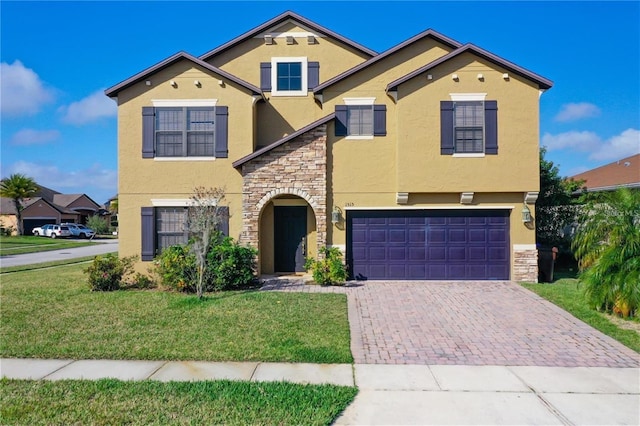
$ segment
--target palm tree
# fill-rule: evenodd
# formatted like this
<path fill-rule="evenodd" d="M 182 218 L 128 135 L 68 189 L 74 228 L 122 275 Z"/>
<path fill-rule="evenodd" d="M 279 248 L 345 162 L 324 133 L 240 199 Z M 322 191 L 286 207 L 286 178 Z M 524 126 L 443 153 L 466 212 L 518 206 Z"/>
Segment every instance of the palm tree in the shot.
<path fill-rule="evenodd" d="M 605 194 L 589 202 L 585 207 L 572 245 L 580 268 L 580 280 L 585 286 L 585 294 L 590 304 L 598 309 L 611 310 L 620 310 L 625 314 L 636 311 L 640 305 L 640 191 L 623 188 L 614 192 Z"/>
<path fill-rule="evenodd" d="M 23 235 L 22 212 L 24 208 L 22 203 L 23 199 L 31 197 L 36 194 L 39 188 L 35 181 L 31 178 L 21 174 L 17 173 L 11 175 L 7 178 L 3 179 L 0 185 L 0 196 L 12 199 L 15 207 L 17 220 L 18 235 Z"/>

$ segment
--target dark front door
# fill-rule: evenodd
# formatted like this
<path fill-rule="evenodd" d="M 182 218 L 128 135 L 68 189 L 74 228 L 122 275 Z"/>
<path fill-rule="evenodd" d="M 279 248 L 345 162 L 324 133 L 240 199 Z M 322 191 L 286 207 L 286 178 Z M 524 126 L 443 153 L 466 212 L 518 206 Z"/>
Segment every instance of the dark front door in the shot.
<path fill-rule="evenodd" d="M 306 252 L 306 237 L 307 231 L 306 227 L 307 211 L 307 206 L 276 206 L 274 209 L 274 237 L 275 245 L 274 250 L 275 254 L 274 265 L 276 272 L 300 272 L 304 271 L 304 267 Z"/>

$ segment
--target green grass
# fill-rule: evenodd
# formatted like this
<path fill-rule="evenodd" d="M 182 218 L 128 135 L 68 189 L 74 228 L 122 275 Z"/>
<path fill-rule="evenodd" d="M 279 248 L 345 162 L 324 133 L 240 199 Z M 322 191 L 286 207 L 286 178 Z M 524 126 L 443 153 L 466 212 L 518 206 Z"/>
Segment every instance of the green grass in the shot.
<path fill-rule="evenodd" d="M 56 267 L 68 265 L 77 264 L 87 263 L 93 260 L 96 256 L 87 256 L 85 257 L 75 258 L 56 261 L 47 262 L 23 265 L 14 266 L 6 267 L 0 267 L 0 274 L 34 270 L 39 269 L 51 268 Z"/>
<path fill-rule="evenodd" d="M 236 425 L 329 425 L 346 407 L 357 394 L 357 388 L 328 385 L 303 385 L 287 383 L 257 383 L 224 381 L 162 383 L 153 381 L 125 382 L 110 379 L 97 381 L 62 381 L 58 382 L 9 380 L 0 380 L 1 409 L 0 423 L 4 425 L 96 424 L 105 425 L 159 425 L 174 424 L 181 425 L 194 424 L 211 425 L 215 424 Z"/>
<path fill-rule="evenodd" d="M 542 297 L 557 305 L 579 319 L 637 352 L 640 352 L 640 334 L 635 331 L 622 329 L 610 321 L 607 316 L 593 309 L 586 303 L 578 279 L 564 278 L 550 284 L 523 284 L 524 287 L 533 291 Z"/>
<path fill-rule="evenodd" d="M 3 274 L 1 290 L 0 357 L 95 359 L 127 359 L 306 362 L 323 363 L 351 363 L 350 339 L 345 295 L 286 293 L 251 291 L 210 294 L 202 301 L 191 295 L 154 291 L 90 292 L 84 272 L 85 265 L 71 265 L 50 269 Z"/>
<path fill-rule="evenodd" d="M 14 236 L 10 237 L 4 236 L 0 236 L 0 256 L 4 256 L 39 252 L 80 247 L 97 244 L 89 241 L 85 242 L 71 241 L 59 238 L 54 239 L 42 237 L 30 236 Z"/>

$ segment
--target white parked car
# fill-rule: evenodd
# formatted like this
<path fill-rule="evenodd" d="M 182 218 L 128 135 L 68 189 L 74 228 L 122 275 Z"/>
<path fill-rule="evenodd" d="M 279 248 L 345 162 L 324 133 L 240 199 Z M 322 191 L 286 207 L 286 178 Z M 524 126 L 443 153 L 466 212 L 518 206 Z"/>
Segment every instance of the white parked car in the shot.
<path fill-rule="evenodd" d="M 53 238 L 62 237 L 68 237 L 73 236 L 68 226 L 64 225 L 47 224 L 40 227 L 37 227 L 32 230 L 33 236 L 40 236 Z"/>

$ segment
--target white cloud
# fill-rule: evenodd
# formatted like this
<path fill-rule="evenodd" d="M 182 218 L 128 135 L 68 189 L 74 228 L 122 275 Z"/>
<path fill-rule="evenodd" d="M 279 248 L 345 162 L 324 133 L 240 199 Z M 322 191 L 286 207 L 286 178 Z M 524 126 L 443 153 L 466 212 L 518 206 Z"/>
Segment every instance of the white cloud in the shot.
<path fill-rule="evenodd" d="M 563 105 L 562 109 L 555 117 L 555 121 L 562 122 L 574 121 L 586 118 L 596 117 L 600 115 L 600 109 L 596 105 L 589 103 L 584 102 L 580 103 L 571 103 Z"/>
<path fill-rule="evenodd" d="M 45 86 L 36 73 L 31 69 L 25 67 L 20 61 L 16 60 L 12 65 L 5 62 L 0 63 L 0 112 L 4 115 L 11 116 L 32 115 L 38 112 L 43 105 L 54 101 L 54 90 Z"/>
<path fill-rule="evenodd" d="M 589 159 L 598 161 L 609 160 L 615 160 L 630 156 L 640 152 L 640 130 L 630 128 L 617 135 L 603 141 L 596 133 L 587 131 L 572 131 L 553 135 L 545 132 L 541 140 L 541 145 L 546 146 L 549 151 L 568 149 L 576 151 L 589 153 Z"/>
<path fill-rule="evenodd" d="M 640 130 L 630 128 L 602 143 L 589 157 L 591 160 L 615 160 L 630 156 L 640 152 Z"/>
<path fill-rule="evenodd" d="M 104 94 L 104 90 L 101 89 L 78 101 L 70 104 L 70 105 L 61 107 L 60 111 L 64 114 L 62 120 L 67 123 L 80 125 L 95 121 L 105 117 L 115 117 L 117 113 L 117 106 L 115 102 Z"/>
<path fill-rule="evenodd" d="M 41 145 L 53 142 L 60 137 L 60 132 L 56 130 L 48 130 L 22 129 L 13 135 L 10 141 L 11 145 L 20 146 Z"/>
<path fill-rule="evenodd" d="M 18 161 L 7 168 L 9 173 L 6 174 L 21 173 L 33 178 L 36 182 L 54 190 L 65 193 L 84 193 L 91 194 L 96 192 L 105 190 L 109 193 L 116 193 L 117 189 L 117 170 L 106 169 L 97 163 L 88 168 L 74 171 L 66 170 L 62 170 L 56 165 L 50 164 L 34 163 L 23 161 Z"/>
<path fill-rule="evenodd" d="M 549 151 L 571 148 L 581 151 L 591 151 L 597 148 L 601 142 L 601 138 L 593 132 L 585 131 L 572 131 L 563 133 L 555 135 L 545 133 L 542 138 L 542 145 L 547 147 Z"/>

